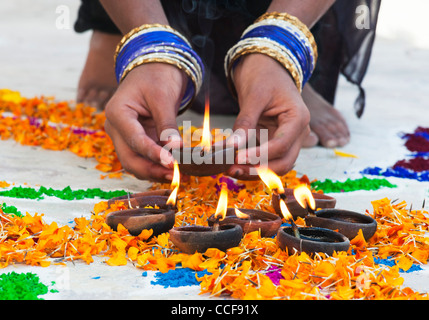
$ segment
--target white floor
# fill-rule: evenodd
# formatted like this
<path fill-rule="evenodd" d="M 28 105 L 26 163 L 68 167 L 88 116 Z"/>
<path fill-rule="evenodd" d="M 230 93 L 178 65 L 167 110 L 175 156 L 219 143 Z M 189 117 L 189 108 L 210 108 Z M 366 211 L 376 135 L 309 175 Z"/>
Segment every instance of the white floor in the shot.
<path fill-rule="evenodd" d="M 317 148 L 302 150 L 296 164 L 296 170 L 301 174 L 306 174 L 312 179 L 323 180 L 327 178 L 340 180 L 360 176 L 359 171 L 369 166 L 378 166 L 385 168 L 404 158 L 407 153 L 398 134 L 402 132 L 411 132 L 418 126 L 429 127 L 429 47 L 427 35 L 414 30 L 427 30 L 427 22 L 417 16 L 428 10 L 428 5 L 424 1 L 414 0 L 406 3 L 414 9 L 401 10 L 399 1 L 388 0 L 383 3 L 380 19 L 380 28 L 369 70 L 364 82 L 367 98 L 366 111 L 361 119 L 356 119 L 352 106 L 358 91 L 342 79 L 336 105 L 343 113 L 349 124 L 353 140 L 342 150 L 357 155 L 358 159 L 336 157 L 331 149 Z M 89 33 L 76 35 L 72 28 L 79 2 L 68 0 L 16 0 L 0 2 L 0 87 L 16 90 L 29 97 L 43 95 L 54 96 L 59 100 L 74 100 L 77 82 L 86 56 Z M 130 265 L 123 267 L 109 267 L 102 263 L 102 258 L 89 265 L 79 262 L 63 267 L 38 268 L 19 265 L 6 268 L 0 272 L 27 271 L 38 273 L 44 283 L 56 282 L 59 293 L 45 294 L 44 299 L 193 299 L 207 298 L 198 295 L 199 287 L 184 287 L 167 290 L 150 284 L 153 274 L 149 272 L 147 277 L 142 277 L 142 271 Z M 62 188 L 70 185 L 73 189 L 99 187 L 105 190 L 125 189 L 132 192 L 146 189 L 149 183 L 127 177 L 123 179 L 99 179 L 100 172 L 94 169 L 95 162 L 90 159 L 83 159 L 67 152 L 56 152 L 21 146 L 12 141 L 0 141 L 0 179 L 19 184 L 26 183 L 34 187 L 40 185 Z M 357 210 L 371 210 L 371 201 L 384 197 L 397 198 L 419 206 L 429 195 L 429 183 L 410 180 L 388 178 L 399 187 L 369 192 L 360 191 L 335 195 L 338 207 Z M 70 223 L 74 217 L 88 216 L 97 199 L 71 202 L 49 199 L 38 201 L 4 198 L 0 200 L 16 206 L 22 211 L 44 213 L 46 222 L 56 221 L 60 224 Z M 429 291 L 429 268 L 423 271 L 404 274 L 405 284 L 421 291 Z M 233 122 L 233 118 L 212 117 L 212 126 L 227 126 Z M 61 17 L 68 9 L 70 14 L 69 24 Z M 195 121 L 202 121 L 198 115 L 188 115 Z"/>

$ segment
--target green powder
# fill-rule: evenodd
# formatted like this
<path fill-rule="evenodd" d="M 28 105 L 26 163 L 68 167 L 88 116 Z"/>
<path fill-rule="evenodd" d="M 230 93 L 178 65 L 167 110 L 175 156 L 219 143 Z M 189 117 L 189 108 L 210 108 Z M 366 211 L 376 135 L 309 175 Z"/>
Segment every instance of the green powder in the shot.
<path fill-rule="evenodd" d="M 35 274 L 29 272 L 27 273 L 17 273 L 13 271 L 9 273 L 4 273 L 0 275 L 0 300 L 44 300 L 38 297 L 39 295 L 43 295 L 49 292 L 59 292 L 53 289 L 49 290 L 48 286 L 40 282 L 39 277 Z"/>
<path fill-rule="evenodd" d="M 311 187 L 316 190 L 321 190 L 326 193 L 333 193 L 348 192 L 360 190 L 377 190 L 383 187 L 393 188 L 398 187 L 385 179 L 371 179 L 364 177 L 357 179 L 350 179 L 350 178 L 343 182 L 335 181 L 328 179 L 324 181 L 315 181 L 311 183 Z"/>
<path fill-rule="evenodd" d="M 7 203 L 3 203 L 0 207 L 4 213 L 11 214 L 19 217 L 23 217 L 23 214 L 14 206 L 9 206 L 5 204 Z"/>
<path fill-rule="evenodd" d="M 72 190 L 69 186 L 61 190 L 57 190 L 41 186 L 38 190 L 33 188 L 19 186 L 8 190 L 0 191 L 0 196 L 8 197 L 40 200 L 44 199 L 44 196 L 49 196 L 59 198 L 63 200 L 81 200 L 87 198 L 94 198 L 98 197 L 102 199 L 109 199 L 113 197 L 122 196 L 127 194 L 127 192 L 122 190 L 114 191 L 104 191 L 99 188 L 95 188 L 85 189 Z"/>

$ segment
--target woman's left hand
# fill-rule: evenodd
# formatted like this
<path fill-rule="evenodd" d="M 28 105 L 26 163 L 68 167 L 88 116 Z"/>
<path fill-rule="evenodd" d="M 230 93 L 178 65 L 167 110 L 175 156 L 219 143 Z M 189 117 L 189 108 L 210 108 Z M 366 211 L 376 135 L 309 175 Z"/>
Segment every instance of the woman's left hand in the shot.
<path fill-rule="evenodd" d="M 258 138 L 262 130 L 267 130 L 268 141 L 259 141 L 259 145 L 249 146 L 238 151 L 235 163 L 227 173 L 233 177 L 244 180 L 257 179 L 255 166 L 266 165 L 279 175 L 283 175 L 292 169 L 305 139 L 318 139 L 311 135 L 309 126 L 310 114 L 302 99 L 301 95 L 289 73 L 275 60 L 265 55 L 253 53 L 243 57 L 234 70 L 234 83 L 237 93 L 240 110 L 234 125 L 234 134 L 231 141 L 240 147 L 246 146 L 246 142 L 251 142 L 251 129 L 255 129 Z"/>

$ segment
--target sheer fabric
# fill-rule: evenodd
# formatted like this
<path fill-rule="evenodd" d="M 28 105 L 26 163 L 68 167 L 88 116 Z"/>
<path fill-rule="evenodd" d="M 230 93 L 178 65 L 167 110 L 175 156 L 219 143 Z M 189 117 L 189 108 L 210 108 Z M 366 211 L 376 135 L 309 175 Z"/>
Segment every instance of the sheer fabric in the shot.
<path fill-rule="evenodd" d="M 210 93 L 210 101 L 213 113 L 222 114 L 235 114 L 239 113 L 239 107 L 228 91 L 223 68 L 224 57 L 228 49 L 237 42 L 245 28 L 266 11 L 272 0 L 192 0 L 172 1 L 164 0 L 162 3 L 170 24 L 188 37 L 205 63 L 208 71 L 204 86 L 192 107 L 197 112 L 204 112 L 205 95 Z M 338 81 L 340 74 L 344 75 L 346 79 L 358 87 L 359 93 L 355 103 L 355 110 L 358 117 L 362 116 L 365 105 L 365 91 L 361 85 L 367 70 L 375 37 L 375 33 L 381 0 L 337 0 L 333 5 L 311 30 L 315 37 L 318 46 L 319 58 L 315 71 L 309 81 L 312 87 L 330 103 L 334 104 Z M 120 33 L 99 2 L 94 0 L 82 0 L 75 26 L 75 32 L 82 32 L 92 29 L 110 33 Z"/>

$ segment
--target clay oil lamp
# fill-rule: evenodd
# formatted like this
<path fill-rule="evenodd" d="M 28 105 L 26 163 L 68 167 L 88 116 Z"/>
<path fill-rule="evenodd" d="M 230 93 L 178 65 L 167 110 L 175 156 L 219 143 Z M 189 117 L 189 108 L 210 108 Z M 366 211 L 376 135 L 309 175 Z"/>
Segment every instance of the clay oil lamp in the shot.
<path fill-rule="evenodd" d="M 291 223 L 291 227 L 284 227 L 280 228 L 277 234 L 277 243 L 280 248 L 287 251 L 292 254 L 296 251 L 311 254 L 317 252 L 322 252 L 331 255 L 335 252 L 346 251 L 349 249 L 350 243 L 349 239 L 343 235 L 330 229 L 310 227 L 297 227 L 293 220 L 293 216 L 289 211 L 283 199 L 279 199 L 279 203 L 281 211 L 285 218 L 287 220 Z"/>
<path fill-rule="evenodd" d="M 281 218 L 275 214 L 268 212 L 260 210 L 254 209 L 246 209 L 228 208 L 226 214 L 225 218 L 219 222 L 220 225 L 229 224 L 236 224 L 240 225 L 244 233 L 249 233 L 255 231 L 260 231 L 261 237 L 269 237 L 274 236 L 277 232 L 282 223 Z M 214 225 L 215 217 L 210 217 L 208 220 L 209 225 Z"/>
<path fill-rule="evenodd" d="M 135 208 L 154 207 L 165 208 L 167 205 L 167 201 L 172 191 L 171 189 L 160 189 L 156 190 L 150 190 L 143 192 L 135 193 L 117 197 L 108 200 L 108 205 L 110 206 L 117 201 L 121 201 L 130 208 Z"/>
<path fill-rule="evenodd" d="M 169 195 L 162 206 L 158 203 L 154 203 L 154 206 L 134 207 L 129 207 L 128 209 L 111 212 L 106 217 L 106 222 L 113 230 L 117 230 L 118 225 L 121 224 L 128 230 L 131 235 L 137 236 L 144 230 L 152 229 L 153 233 L 152 236 L 156 236 L 162 233 L 168 232 L 175 224 L 176 205 L 178 189 L 180 185 L 180 175 L 177 163 L 175 163 L 173 179 L 171 185 L 173 188 Z"/>
<path fill-rule="evenodd" d="M 305 217 L 306 224 L 311 226 L 325 228 L 335 230 L 344 235 L 351 240 L 358 235 L 359 230 L 362 230 L 363 236 L 367 240 L 373 236 L 377 228 L 377 224 L 376 220 L 369 216 L 357 212 L 332 208 L 324 209 L 314 212 L 315 202 L 312 198 L 312 194 L 309 188 L 305 185 L 301 185 L 294 190 L 294 194 L 297 201 L 308 213 Z"/>
<path fill-rule="evenodd" d="M 203 126 L 201 143 L 196 146 L 191 146 L 191 142 L 184 139 L 184 143 L 183 147 L 172 150 L 173 157 L 178 161 L 181 173 L 191 176 L 210 176 L 219 174 L 227 171 L 231 167 L 234 162 L 235 154 L 236 150 L 233 146 L 227 147 L 225 141 L 212 144 L 213 138 L 210 131 L 209 108 L 208 98 L 206 100 L 204 119 Z"/>
<path fill-rule="evenodd" d="M 188 254 L 192 254 L 196 252 L 204 253 L 208 248 L 216 248 L 222 251 L 226 251 L 228 249 L 239 245 L 243 234 L 242 228 L 237 224 L 223 224 L 219 223 L 226 217 L 228 196 L 226 187 L 222 187 L 216 211 L 214 215 L 215 218 L 212 226 L 191 225 L 176 227 L 170 230 L 170 239 L 177 248 L 183 252 Z"/>
<path fill-rule="evenodd" d="M 358 234 L 359 230 L 361 230 L 365 240 L 369 240 L 373 236 L 377 229 L 377 224 L 376 220 L 369 216 L 364 214 L 352 211 L 332 208 L 333 209 L 324 209 L 316 211 L 314 216 L 310 216 L 310 215 L 305 218 L 307 225 L 314 226 L 336 230 L 350 239 L 355 238 Z"/>
<path fill-rule="evenodd" d="M 258 167 L 257 170 L 259 176 L 272 193 L 272 205 L 276 213 L 282 218 L 282 213 L 280 207 L 280 199 L 284 200 L 290 212 L 294 218 L 299 217 L 304 217 L 308 214 L 308 210 L 304 207 L 299 204 L 296 199 L 294 195 L 294 189 L 290 188 L 284 188 L 281 180 L 273 171 L 266 167 Z M 315 203 L 314 207 L 323 209 L 326 208 L 334 208 L 336 204 L 336 199 L 327 195 L 316 193 L 312 193 Z"/>
<path fill-rule="evenodd" d="M 114 203 L 118 201 L 122 201 L 129 209 L 136 208 L 145 208 L 149 207 L 152 208 L 169 209 L 173 208 L 173 209 L 177 211 L 176 204 L 172 207 L 170 203 L 176 203 L 177 193 L 176 189 L 180 184 L 180 174 L 178 164 L 174 162 L 174 172 L 172 181 L 171 185 L 171 189 L 166 189 L 150 190 L 142 192 L 130 194 L 109 199 L 107 204 L 110 206 Z M 170 197 L 175 199 L 170 199 L 169 204 L 167 203 Z M 175 190 L 175 195 L 170 195 L 174 192 Z"/>

